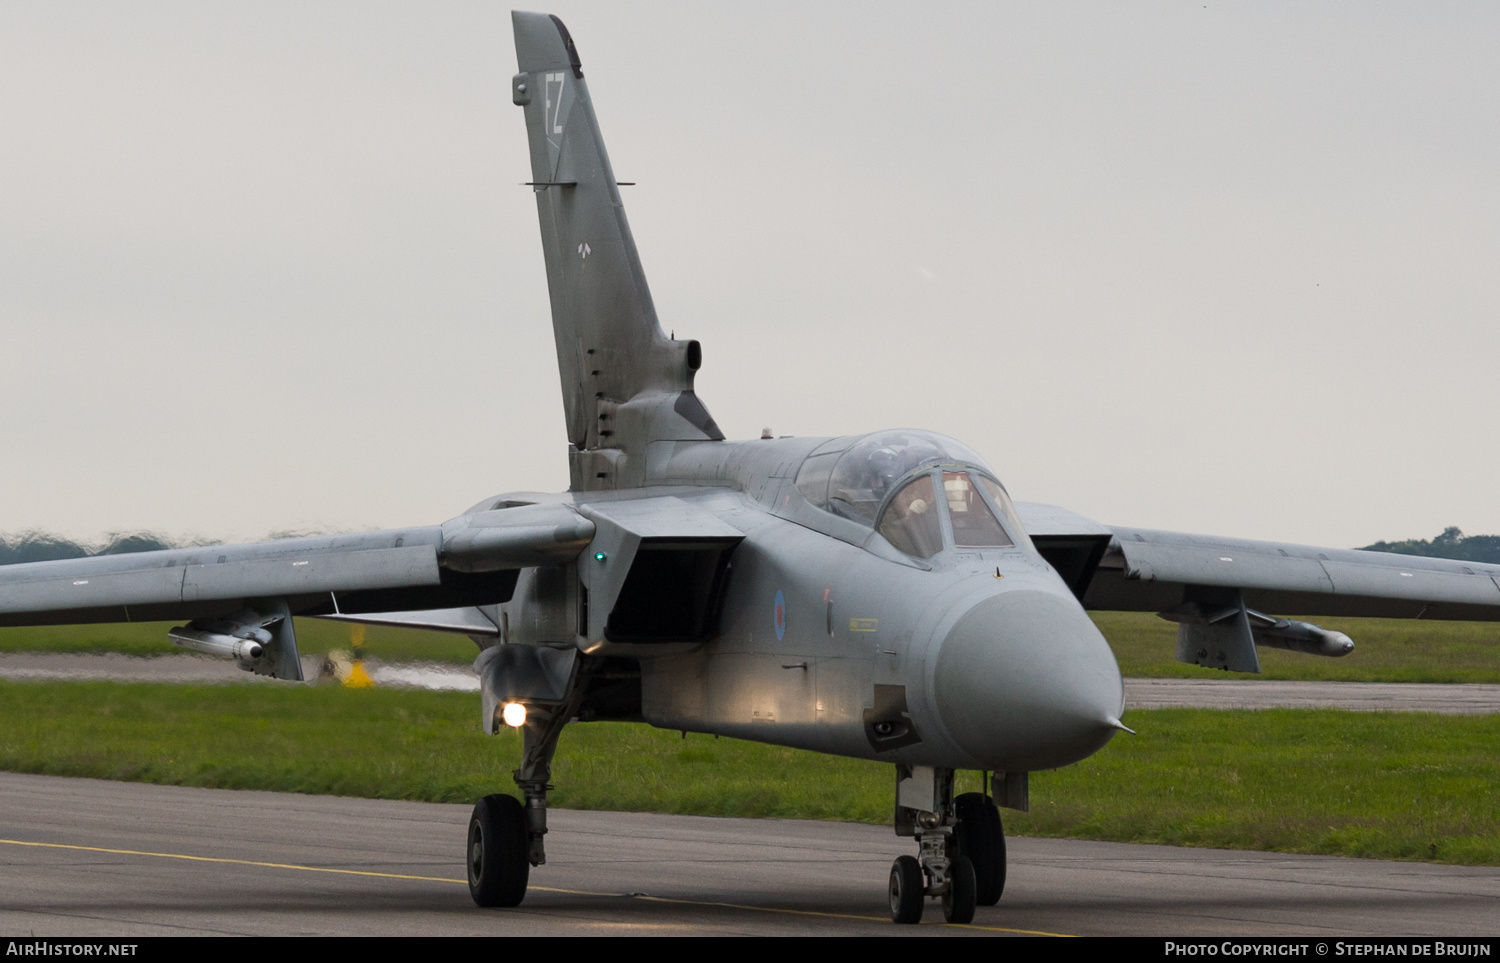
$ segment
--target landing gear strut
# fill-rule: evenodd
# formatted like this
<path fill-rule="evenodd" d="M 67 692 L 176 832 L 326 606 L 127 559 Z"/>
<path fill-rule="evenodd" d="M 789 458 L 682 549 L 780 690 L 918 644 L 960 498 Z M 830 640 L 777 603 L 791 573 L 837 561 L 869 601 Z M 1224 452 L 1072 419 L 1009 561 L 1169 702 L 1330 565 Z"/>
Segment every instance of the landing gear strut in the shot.
<path fill-rule="evenodd" d="M 951 923 L 971 923 L 977 905 L 995 905 L 1003 892 L 1005 873 L 1004 840 L 997 808 L 985 795 L 976 792 L 953 797 L 954 771 L 949 769 L 897 765 L 896 834 L 916 837 L 920 855 L 899 857 L 892 866 L 889 891 L 892 920 L 900 924 L 920 923 L 927 896 L 940 898 L 945 920 Z"/>
<path fill-rule="evenodd" d="M 545 864 L 544 836 L 547 832 L 547 794 L 550 788 L 551 764 L 561 732 L 577 711 L 583 690 L 582 684 L 573 684 L 568 698 L 559 705 L 529 707 L 523 727 L 523 750 L 521 766 L 511 774 L 524 799 L 524 804 L 508 794 L 487 795 L 475 806 L 469 826 L 467 862 L 470 891 L 476 904 L 483 907 L 509 907 L 521 904 L 528 885 L 530 867 Z"/>

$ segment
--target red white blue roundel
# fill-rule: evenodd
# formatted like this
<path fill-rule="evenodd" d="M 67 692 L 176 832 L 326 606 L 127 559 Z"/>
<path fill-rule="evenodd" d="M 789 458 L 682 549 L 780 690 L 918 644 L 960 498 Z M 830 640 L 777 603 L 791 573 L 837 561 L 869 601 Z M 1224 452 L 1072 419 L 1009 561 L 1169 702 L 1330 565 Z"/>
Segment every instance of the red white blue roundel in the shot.
<path fill-rule="evenodd" d="M 778 590 L 776 593 L 773 611 L 773 621 L 778 642 L 784 638 L 786 626 L 786 606 L 782 591 Z"/>

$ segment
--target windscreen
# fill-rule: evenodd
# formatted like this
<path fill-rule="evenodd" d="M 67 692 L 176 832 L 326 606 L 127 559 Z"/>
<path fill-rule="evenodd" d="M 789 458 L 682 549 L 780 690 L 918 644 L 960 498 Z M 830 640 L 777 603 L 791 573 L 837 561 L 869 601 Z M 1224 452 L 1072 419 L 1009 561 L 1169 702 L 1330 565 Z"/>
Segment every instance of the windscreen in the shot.
<path fill-rule="evenodd" d="M 915 430 L 896 430 L 865 435 L 840 453 L 817 453 L 804 461 L 795 482 L 800 492 L 815 506 L 873 527 L 876 513 L 895 483 L 925 465 L 956 464 L 985 465 L 977 454 L 955 440 L 934 433 Z"/>
<path fill-rule="evenodd" d="M 892 499 L 881 516 L 878 531 L 897 549 L 908 555 L 919 558 L 929 558 L 943 549 L 943 540 L 931 474 L 919 476 L 907 484 Z"/>
<path fill-rule="evenodd" d="M 993 479 L 977 474 L 972 475 L 989 495 L 992 503 L 998 508 L 1004 521 L 1004 525 L 1022 547 L 1035 552 L 1035 547 L 1024 527 L 1011 499 L 1003 487 Z"/>
<path fill-rule="evenodd" d="M 944 471 L 941 475 L 956 547 L 1011 547 L 1014 543 L 983 499 L 969 473 L 961 471 Z"/>

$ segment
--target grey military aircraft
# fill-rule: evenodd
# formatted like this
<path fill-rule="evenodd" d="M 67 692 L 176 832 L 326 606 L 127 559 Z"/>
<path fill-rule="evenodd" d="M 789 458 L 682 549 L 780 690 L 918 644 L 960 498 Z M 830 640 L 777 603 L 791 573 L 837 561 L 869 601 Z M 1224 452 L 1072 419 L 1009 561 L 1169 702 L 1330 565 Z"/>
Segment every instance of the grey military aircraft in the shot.
<path fill-rule="evenodd" d="M 300 680 L 294 617 L 412 626 L 467 635 L 477 643 L 484 729 L 510 725 L 524 731 L 515 795 L 490 794 L 475 805 L 465 851 L 472 898 L 482 907 L 520 904 L 533 866 L 543 865 L 551 759 L 566 724 L 619 719 L 891 763 L 895 833 L 915 839 L 915 854 L 898 857 L 888 878 L 891 918 L 913 924 L 936 898 L 947 921 L 964 922 L 1001 898 L 1007 868 L 999 807 L 1028 808 L 1028 773 L 1069 765 L 1101 749 L 1123 726 L 1123 683 L 1110 649 L 1085 612 L 1091 608 L 1156 612 L 1178 624 L 1177 659 L 1212 668 L 1256 673 L 1260 645 L 1337 658 L 1354 647 L 1344 634 L 1266 613 L 1500 620 L 1500 566 L 1107 526 L 1057 507 L 1015 502 L 985 459 L 953 438 L 907 428 L 846 437 L 726 440 L 693 387 L 704 356 L 698 341 L 667 338 L 659 325 L 572 37 L 555 16 L 513 14 L 518 64 L 511 95 L 525 116 L 564 400 L 572 484 L 561 494 L 516 493 L 488 498 L 441 525 L 9 566 L 0 569 L 0 625 L 180 620 L 170 639 L 279 679 Z M 955 795 L 955 771 L 981 770 L 988 792 Z"/>

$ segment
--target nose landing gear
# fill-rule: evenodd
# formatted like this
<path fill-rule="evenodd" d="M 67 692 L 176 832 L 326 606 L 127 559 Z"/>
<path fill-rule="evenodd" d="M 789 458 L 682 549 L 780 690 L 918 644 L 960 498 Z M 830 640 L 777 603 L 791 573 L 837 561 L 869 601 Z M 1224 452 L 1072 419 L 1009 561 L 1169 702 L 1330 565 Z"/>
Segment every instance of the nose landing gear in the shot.
<path fill-rule="evenodd" d="M 892 921 L 902 925 L 920 923 L 927 897 L 939 897 L 947 923 L 971 923 L 977 905 L 995 905 L 1003 890 L 1005 874 L 1004 840 L 998 810 L 986 796 L 976 792 L 953 797 L 954 771 L 949 769 L 897 765 L 896 834 L 916 837 L 920 855 L 899 857 L 892 866 L 889 892 Z"/>

